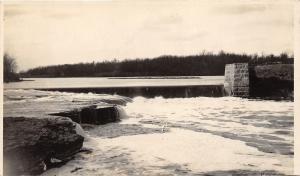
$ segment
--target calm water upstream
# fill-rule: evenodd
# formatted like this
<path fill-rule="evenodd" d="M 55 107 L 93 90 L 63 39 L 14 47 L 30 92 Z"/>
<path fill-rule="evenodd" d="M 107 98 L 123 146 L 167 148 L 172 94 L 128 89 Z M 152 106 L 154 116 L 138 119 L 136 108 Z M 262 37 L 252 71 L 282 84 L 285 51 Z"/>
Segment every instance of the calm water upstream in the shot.
<path fill-rule="evenodd" d="M 218 85 L 223 84 L 224 76 L 198 76 L 196 77 L 149 77 L 152 79 L 144 79 L 140 77 L 122 78 L 111 77 L 107 78 L 89 78 L 91 77 L 85 78 L 26 78 L 21 82 L 16 82 L 4 84 L 4 88 L 8 89 L 17 88 L 27 89 L 28 88 L 74 88 L 97 87 L 123 87 L 146 86 L 168 86 L 191 85 Z"/>

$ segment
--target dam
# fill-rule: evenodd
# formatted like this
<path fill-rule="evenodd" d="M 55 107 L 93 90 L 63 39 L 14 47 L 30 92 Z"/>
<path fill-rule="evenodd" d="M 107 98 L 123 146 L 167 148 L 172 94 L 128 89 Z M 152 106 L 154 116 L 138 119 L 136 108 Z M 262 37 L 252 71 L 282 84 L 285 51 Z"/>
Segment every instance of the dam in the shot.
<path fill-rule="evenodd" d="M 139 96 L 150 98 L 160 96 L 166 98 L 182 98 L 197 97 L 201 96 L 206 97 L 214 97 L 231 96 L 247 98 L 257 98 L 281 100 L 279 99 L 293 100 L 294 84 L 294 68 L 293 64 L 279 64 L 253 65 L 246 63 L 234 63 L 225 65 L 224 76 L 194 76 L 156 77 L 117 77 L 63 78 L 35 78 L 23 79 L 26 81 L 4 84 L 4 89 L 33 89 L 47 91 L 54 91 L 80 93 L 90 93 L 115 95 L 115 94 L 133 98 Z"/>
<path fill-rule="evenodd" d="M 157 96 L 161 96 L 165 98 L 185 98 L 202 96 L 207 97 L 213 97 L 232 96 L 246 98 L 252 98 L 271 99 L 278 100 L 282 99 L 289 100 L 293 100 L 294 88 L 294 64 L 280 64 L 258 65 L 251 65 L 247 63 L 234 63 L 232 64 L 226 64 L 224 72 L 224 80 L 221 85 L 219 83 L 204 85 L 173 85 L 151 86 L 142 86 L 106 87 L 69 88 L 44 88 L 38 90 L 57 91 L 80 93 L 88 93 L 88 92 L 100 94 L 115 94 L 130 97 L 142 96 L 148 98 L 152 98 Z"/>
<path fill-rule="evenodd" d="M 99 94 L 115 94 L 123 96 L 131 97 L 131 98 L 139 96 L 150 98 L 161 96 L 165 98 L 185 98 L 202 96 L 207 97 L 221 97 L 225 95 L 224 89 L 224 85 L 184 85 L 182 86 L 150 86 L 128 87 L 120 87 L 100 88 L 102 87 L 94 88 L 54 88 L 40 89 L 38 90 L 55 91 L 69 92 L 78 93 L 90 93 L 88 92 Z"/>

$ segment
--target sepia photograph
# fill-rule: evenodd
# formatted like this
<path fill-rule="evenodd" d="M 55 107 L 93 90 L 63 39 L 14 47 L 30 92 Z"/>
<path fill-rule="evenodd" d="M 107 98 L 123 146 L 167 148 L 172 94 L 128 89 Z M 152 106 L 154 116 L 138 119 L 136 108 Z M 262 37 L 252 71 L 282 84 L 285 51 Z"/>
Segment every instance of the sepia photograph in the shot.
<path fill-rule="evenodd" d="M 282 176 L 295 174 L 294 159 L 294 117 L 295 113 L 294 92 L 295 20 L 295 1 L 271 0 L 231 0 L 227 1 L 213 0 L 153 0 L 101 0 L 97 1 L 1 1 L 3 51 L 3 125 L 3 148 L 2 171 L 4 176 L 34 175 L 51 176 L 173 176 Z"/>

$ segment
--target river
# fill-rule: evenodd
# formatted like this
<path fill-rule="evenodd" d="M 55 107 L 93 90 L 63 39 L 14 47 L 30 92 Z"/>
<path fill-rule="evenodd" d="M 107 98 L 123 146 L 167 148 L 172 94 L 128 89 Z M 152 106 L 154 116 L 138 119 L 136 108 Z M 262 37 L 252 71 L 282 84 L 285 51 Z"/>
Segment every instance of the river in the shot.
<path fill-rule="evenodd" d="M 294 143 L 294 103 L 289 101 L 255 100 L 232 97 L 204 97 L 182 98 L 164 98 L 159 96 L 154 98 L 147 98 L 139 96 L 130 99 L 123 97 L 127 104 L 122 106 L 122 122 L 97 126 L 84 126 L 86 135 L 84 146 L 85 152 L 78 153 L 73 160 L 61 167 L 48 170 L 42 175 L 160 175 L 228 175 L 233 174 L 260 175 L 264 174 L 269 175 L 284 174 L 288 175 L 293 173 Z M 28 104 L 37 104 L 41 107 L 55 103 L 68 101 L 73 102 L 80 100 L 88 101 L 105 98 L 114 99 L 122 98 L 117 95 L 107 95 L 88 93 L 69 93 L 45 91 L 40 91 L 26 88 L 54 87 L 63 86 L 82 86 L 93 87 L 106 86 L 175 85 L 184 85 L 207 84 L 222 84 L 223 77 L 211 77 L 206 80 L 201 77 L 188 79 L 167 79 L 159 78 L 146 79 L 76 78 L 41 78 L 22 82 L 5 84 L 4 93 L 4 114 L 9 113 L 17 112 L 17 107 L 23 107 L 20 112 L 25 111 Z M 55 108 L 54 104 L 51 108 Z"/>

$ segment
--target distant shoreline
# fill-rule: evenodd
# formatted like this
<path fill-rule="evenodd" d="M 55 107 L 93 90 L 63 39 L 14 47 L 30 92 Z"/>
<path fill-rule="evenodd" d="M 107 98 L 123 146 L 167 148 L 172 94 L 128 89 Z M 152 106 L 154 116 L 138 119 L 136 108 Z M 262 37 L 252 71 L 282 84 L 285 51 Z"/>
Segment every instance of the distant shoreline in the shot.
<path fill-rule="evenodd" d="M 95 77 L 99 76 L 110 77 L 131 77 L 140 76 L 144 77 L 148 76 L 152 77 L 161 76 L 190 76 L 201 75 L 205 76 L 224 75 L 225 65 L 235 63 L 249 63 L 250 65 L 273 64 L 294 64 L 294 58 L 285 53 L 278 55 L 251 55 L 220 52 L 218 54 L 208 53 L 201 53 L 197 55 L 177 56 L 168 55 L 152 58 L 127 59 L 120 61 L 116 60 L 110 61 L 104 61 L 81 63 L 42 66 L 30 69 L 20 73 L 21 77 Z"/>
<path fill-rule="evenodd" d="M 34 80 L 29 80 L 31 79 L 25 80 L 22 78 L 17 79 L 19 80 L 13 80 L 5 81 L 3 82 L 7 84 L 10 83 L 20 82 L 27 81 L 36 81 Z"/>
<path fill-rule="evenodd" d="M 119 77 L 95 76 L 81 76 L 67 77 L 63 77 L 60 76 L 56 77 L 23 77 L 20 79 L 29 79 L 23 81 L 35 81 L 33 80 L 29 80 L 31 79 L 50 78 L 48 79 L 53 78 L 99 78 L 116 79 L 202 79 L 202 77 L 208 77 L 206 76 L 133 76 L 123 77 Z M 213 76 L 225 76 L 223 75 L 210 75 Z"/>
<path fill-rule="evenodd" d="M 148 77 L 142 76 L 140 77 L 108 77 L 108 79 L 202 79 L 201 76 L 150 76 Z"/>

